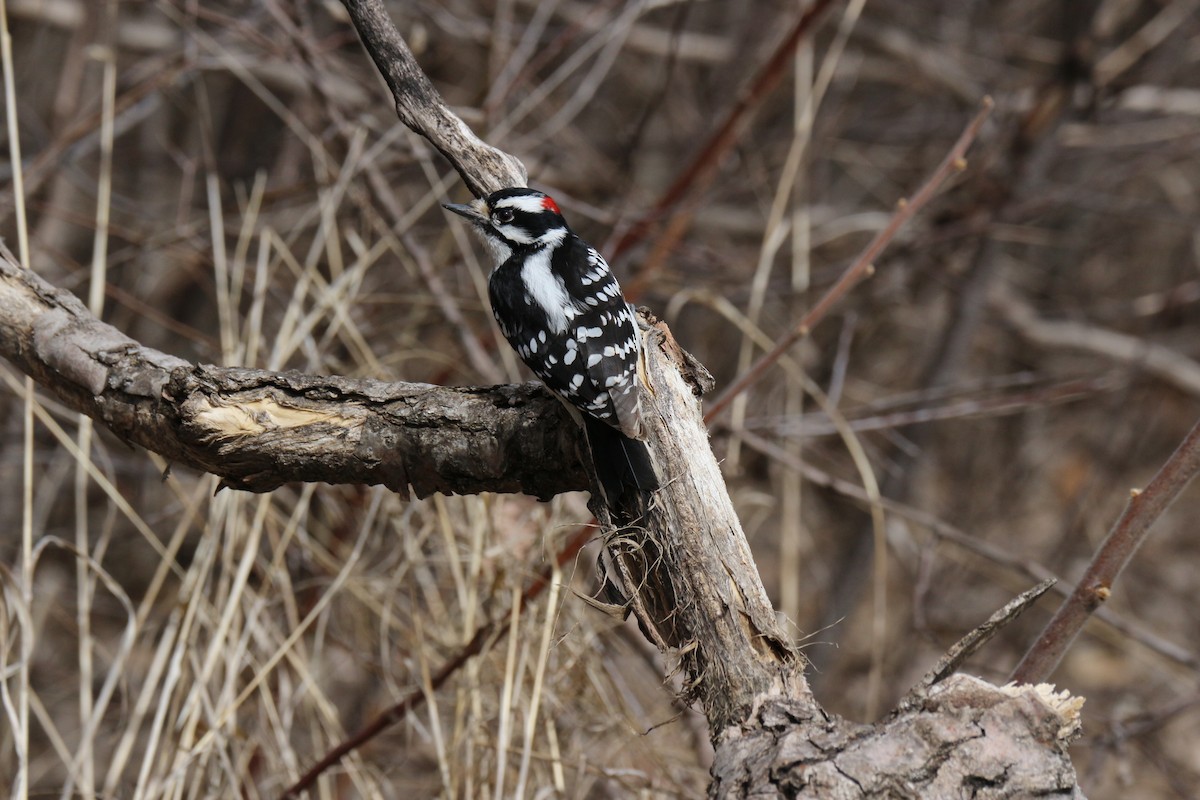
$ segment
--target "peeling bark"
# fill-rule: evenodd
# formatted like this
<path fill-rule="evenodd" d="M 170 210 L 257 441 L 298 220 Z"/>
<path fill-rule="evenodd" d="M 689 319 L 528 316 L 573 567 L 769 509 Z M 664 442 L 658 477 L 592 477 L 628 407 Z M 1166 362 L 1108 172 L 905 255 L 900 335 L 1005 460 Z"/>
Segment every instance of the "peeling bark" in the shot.
<path fill-rule="evenodd" d="M 689 679 L 685 691 L 705 709 L 716 746 L 710 797 L 894 797 L 951 798 L 1082 797 L 1065 746 L 1078 729 L 1078 701 L 1066 702 L 1032 687 L 1000 689 L 960 674 L 913 691 L 891 718 L 871 727 L 827 716 L 810 692 L 800 656 L 777 623 L 707 439 L 698 398 L 711 380 L 660 324 L 647 333 L 649 443 L 667 482 L 646 508 L 634 500 L 609 508 L 592 501 L 607 530 L 614 566 L 610 574 L 653 642 L 677 655 Z M 232 487 L 261 492 L 293 480 L 383 484 L 421 496 L 435 492 L 520 491 L 544 497 L 589 485 L 579 458 L 580 434 L 560 404 L 535 385 L 455 388 L 196 365 L 141 345 L 91 316 L 79 299 L 23 271 L 0 246 L 0 352 L 58 398 L 126 439 L 186 465 L 220 475 Z"/>
<path fill-rule="evenodd" d="M 611 531 L 609 545 L 616 567 L 609 575 L 657 646 L 676 651 L 690 680 L 689 695 L 700 702 L 714 732 L 742 721 L 760 694 L 807 694 L 803 661 L 780 626 L 763 587 L 747 541 L 710 448 L 699 395 L 712 384 L 709 373 L 676 344 L 665 325 L 658 323 L 647 336 L 647 378 L 651 396 L 642 400 L 646 439 L 665 483 L 647 509 L 635 502 L 607 508 L 593 496 L 592 509 Z"/>
<path fill-rule="evenodd" d="M 519 492 L 546 499 L 562 492 L 587 489 L 588 479 L 580 459 L 581 437 L 561 405 L 538 384 L 457 388 L 193 364 L 139 344 L 92 316 L 78 299 L 20 268 L 7 251 L 0 251 L 0 352 L 65 404 L 94 418 L 124 440 L 161 454 L 174 463 L 219 475 L 230 487 L 263 493 L 291 481 L 385 485 L 401 495 L 422 497 L 437 493 Z"/>
<path fill-rule="evenodd" d="M 920 705 L 870 726 L 825 716 L 809 704 L 779 697 L 765 698 L 747 721 L 726 731 L 717 745 L 709 796 L 729 799 L 779 797 L 836 800 L 855 798 L 967 798 L 988 799 L 1042 797 L 1082 798 L 1064 744 L 1077 730 L 1079 705 L 1032 687 L 998 688 L 976 678 L 956 674 L 927 692 Z"/>

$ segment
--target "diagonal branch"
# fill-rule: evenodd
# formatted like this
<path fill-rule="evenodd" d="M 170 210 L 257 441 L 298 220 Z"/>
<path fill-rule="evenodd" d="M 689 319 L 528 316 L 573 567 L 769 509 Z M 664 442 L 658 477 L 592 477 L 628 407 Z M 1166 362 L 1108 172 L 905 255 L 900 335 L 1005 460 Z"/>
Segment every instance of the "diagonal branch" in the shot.
<path fill-rule="evenodd" d="M 1172 504 L 1200 470 L 1200 423 L 1196 424 L 1144 490 L 1133 490 L 1127 507 L 1095 554 L 1084 575 L 1013 672 L 1012 681 L 1034 683 L 1048 679 L 1089 618 L 1111 595 L 1114 583 L 1145 539 L 1151 526 Z"/>
<path fill-rule="evenodd" d="M 618 238 L 611 248 L 611 258 L 614 262 L 647 237 L 653 224 L 664 217 L 670 215 L 666 229 L 657 239 L 651 252 L 645 259 L 635 277 L 626 288 L 627 295 L 635 300 L 651 282 L 691 223 L 694 210 L 678 208 L 686 195 L 699 193 L 711 183 L 723 158 L 744 134 L 756 111 L 787 74 L 787 68 L 800 43 L 810 36 L 833 0 L 815 0 L 801 14 L 717 128 L 687 164 L 653 207 Z"/>
<path fill-rule="evenodd" d="M 705 419 L 710 422 L 726 409 L 738 395 L 758 382 L 768 370 L 798 341 L 806 336 L 850 290 L 873 273 L 874 263 L 901 228 L 929 203 L 948 177 L 966 168 L 965 154 L 990 114 L 994 103 L 990 97 L 985 97 L 981 106 L 937 168 L 911 199 L 902 199 L 887 226 L 879 232 L 813 308 L 765 354 L 730 386 L 709 406 Z"/>
<path fill-rule="evenodd" d="M 648 425 L 647 441 L 662 475 L 672 476 L 647 510 L 634 497 L 627 506 L 592 503 L 604 530 L 619 528 L 623 587 L 645 630 L 653 631 L 657 641 L 679 649 L 696 698 L 700 700 L 715 731 L 742 720 L 760 693 L 785 690 L 809 701 L 800 658 L 790 646 L 763 587 L 707 438 L 699 403 L 706 373 L 676 344 L 662 325 L 647 338 Z M 363 42 L 396 95 L 401 120 L 426 137 L 453 162 L 474 193 L 514 179 L 491 162 L 462 157 L 454 136 L 466 126 L 437 120 L 448 112 L 426 77 L 409 74 L 420 70 L 377 0 L 343 0 Z M 420 116 L 433 115 L 433 121 L 409 118 L 415 108 Z"/>
<path fill-rule="evenodd" d="M 526 171 L 519 159 L 481 141 L 460 118 L 451 111 L 420 67 L 410 49 L 391 21 L 382 0 L 344 0 L 343 2 L 364 45 L 393 94 L 399 119 L 411 129 L 423 136 L 450 161 L 472 193 L 478 198 L 504 187 L 526 185 Z"/>
<path fill-rule="evenodd" d="M 986 786 L 989 795 L 1070 794 L 1076 781 L 1064 748 L 1074 729 L 1066 714 L 1031 691 L 1002 692 L 975 680 L 950 676 L 912 708 L 872 727 L 850 724 L 820 710 L 805 680 L 802 660 L 775 615 L 708 442 L 700 405 L 706 376 L 660 327 L 647 334 L 647 440 L 666 479 L 647 507 L 592 505 L 602 523 L 618 520 L 623 530 L 607 541 L 618 567 L 617 580 L 649 638 L 674 650 L 687 677 L 687 696 L 704 707 L 717 746 L 710 797 L 887 795 L 896 785 L 921 796 L 956 796 L 965 787 Z M 455 389 L 196 366 L 142 346 L 86 313 L 78 300 L 19 270 L 14 261 L 0 257 L 0 352 L 74 408 L 94 417 L 127 439 L 225 477 L 230 485 L 261 491 L 288 479 L 378 482 L 417 493 L 514 488 L 541 496 L 586 485 L 575 452 L 578 434 L 554 401 L 531 387 Z M 401 119 L 448 157 L 475 194 L 525 179 L 516 160 L 485 147 L 449 112 L 390 23 L 379 0 L 343 0 L 370 53 L 393 90 Z M 506 629 L 503 625 L 485 630 L 434 677 L 442 681 Z M 352 737 L 304 776 L 309 781 L 363 738 Z M 415 706 L 413 700 L 377 722 L 380 729 Z M 990 759 L 980 783 L 981 747 L 1004 754 Z M 541 591 L 531 582 L 525 595 Z"/>

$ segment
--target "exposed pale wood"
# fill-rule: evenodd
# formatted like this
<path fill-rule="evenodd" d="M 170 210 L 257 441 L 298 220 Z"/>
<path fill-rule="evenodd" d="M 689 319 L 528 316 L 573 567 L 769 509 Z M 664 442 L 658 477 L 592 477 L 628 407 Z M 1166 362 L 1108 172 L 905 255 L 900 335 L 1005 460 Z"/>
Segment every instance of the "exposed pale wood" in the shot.
<path fill-rule="evenodd" d="M 955 675 L 929 692 L 921 706 L 868 727 L 814 713 L 810 706 L 776 696 L 763 700 L 748 722 L 729 733 L 717 747 L 709 796 L 733 800 L 784 797 L 806 800 L 858 800 L 862 798 L 1025 798 L 1032 797 L 1083 798 L 1063 744 L 1078 727 L 1078 701 L 1060 698 L 1041 687 L 998 688 L 973 677 Z"/>
<path fill-rule="evenodd" d="M 608 576 L 652 642 L 677 654 L 688 677 L 685 691 L 705 709 L 716 748 L 710 797 L 1012 797 L 1046 793 L 1080 796 L 1065 745 L 1077 729 L 1078 705 L 1059 706 L 1031 688 L 1014 694 L 959 675 L 910 693 L 910 704 L 885 724 L 869 728 L 829 717 L 814 699 L 802 674 L 803 662 L 778 625 L 706 437 L 698 397 L 707 386 L 707 373 L 676 345 L 664 325 L 648 338 L 648 380 L 654 395 L 644 403 L 648 443 L 666 483 L 646 507 L 642 497 L 624 497 L 609 507 L 594 500 L 592 506 L 607 530 L 612 566 Z M 438 138 L 444 126 L 408 122 L 415 106 L 407 105 L 400 116 L 451 159 L 473 192 L 512 180 L 505 170 L 473 175 L 451 140 Z M 358 31 L 378 64 L 385 49 L 370 41 L 382 29 L 386 38 L 398 37 L 383 15 Z M 445 106 L 423 84 L 413 103 L 429 102 L 428 112 L 436 118 Z M 343 0 L 349 9 L 365 3 L 378 7 L 377 0 Z M 381 63 L 385 78 L 393 67 Z"/>
<path fill-rule="evenodd" d="M 628 504 L 610 509 L 594 501 L 592 510 L 619 530 L 611 548 L 621 569 L 611 575 L 654 642 L 677 651 L 689 680 L 691 696 L 700 702 L 714 731 L 742 722 L 759 696 L 808 697 L 802 660 L 777 621 L 708 440 L 699 394 L 712 383 L 707 371 L 677 346 L 666 327 L 660 323 L 647 336 L 648 382 L 654 395 L 644 402 L 647 439 L 665 484 L 646 509 L 629 497 Z"/>
<path fill-rule="evenodd" d="M 263 492 L 290 481 L 383 484 L 404 495 L 426 496 L 435 493 L 520 492 L 543 498 L 588 486 L 578 455 L 579 437 L 560 405 L 539 384 L 459 388 L 197 365 L 139 344 L 91 315 L 78 299 L 20 268 L 8 252 L 0 249 L 0 353 L 65 404 L 88 415 L 124 439 L 158 453 L 177 464 L 220 475 L 230 487 Z"/>

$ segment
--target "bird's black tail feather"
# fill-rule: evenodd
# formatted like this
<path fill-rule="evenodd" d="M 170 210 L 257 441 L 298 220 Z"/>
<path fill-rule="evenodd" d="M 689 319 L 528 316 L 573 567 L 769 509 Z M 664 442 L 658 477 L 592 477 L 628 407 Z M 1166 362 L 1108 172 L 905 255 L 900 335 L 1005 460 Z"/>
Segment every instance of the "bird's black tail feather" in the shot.
<path fill-rule="evenodd" d="M 627 437 L 619 430 L 588 415 L 584 415 L 585 427 L 596 475 L 608 498 L 614 501 L 628 491 L 634 490 L 647 494 L 659 488 L 660 484 L 647 446 L 644 442 Z"/>

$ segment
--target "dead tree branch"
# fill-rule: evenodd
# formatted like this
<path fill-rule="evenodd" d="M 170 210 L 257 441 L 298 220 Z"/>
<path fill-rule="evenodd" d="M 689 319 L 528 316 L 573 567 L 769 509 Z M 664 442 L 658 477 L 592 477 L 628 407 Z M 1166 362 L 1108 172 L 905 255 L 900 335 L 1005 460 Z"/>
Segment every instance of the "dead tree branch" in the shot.
<path fill-rule="evenodd" d="M 294 480 L 384 485 L 406 496 L 438 493 L 519 492 L 543 498 L 587 487 L 587 478 L 577 454 L 578 436 L 560 404 L 538 385 L 456 388 L 197 365 L 139 344 L 91 315 L 80 300 L 22 269 L 7 250 L 0 250 L 0 353 L 72 409 L 85 413 L 125 440 L 161 454 L 174 463 L 218 475 L 231 487 L 262 493 Z"/>
<path fill-rule="evenodd" d="M 970 786 L 977 797 L 1054 793 L 1079 795 L 1065 745 L 1078 728 L 1078 706 L 1029 687 L 1006 691 L 958 675 L 916 694 L 907 709 L 873 728 L 849 724 L 823 713 L 803 676 L 803 662 L 778 625 L 708 442 L 698 396 L 708 387 L 707 373 L 677 346 L 664 325 L 648 337 L 648 441 L 667 480 L 649 508 L 592 506 L 606 529 L 621 531 L 608 541 L 615 565 L 610 577 L 624 593 L 650 639 L 678 654 L 689 679 L 689 694 L 704 707 L 717 746 L 711 797 L 746 797 L 769 791 L 800 797 L 885 795 L 902 784 L 915 796 L 951 796 Z M 955 149 L 946 162 L 958 166 L 962 154 Z M 968 142 L 982 120 L 982 114 L 964 136 Z M 476 179 L 468 185 L 493 185 L 488 179 Z M 369 41 L 373 33 L 359 28 L 360 36 Z"/>
<path fill-rule="evenodd" d="M 407 126 L 424 137 L 447 158 L 475 197 L 483 196 L 502 188 L 525 185 L 526 170 L 518 159 L 481 141 L 460 118 L 451 112 L 418 64 L 410 49 L 391 21 L 381 0 L 343 0 L 345 6 L 364 45 L 393 94 L 399 119 Z"/>
<path fill-rule="evenodd" d="M 1111 595 L 1114 583 L 1147 536 L 1150 527 L 1169 507 L 1200 470 L 1200 422 L 1189 433 L 1144 490 L 1134 489 L 1127 507 L 1097 551 L 1083 577 L 1013 672 L 1013 680 L 1027 682 L 1047 680 L 1088 619 Z"/>

